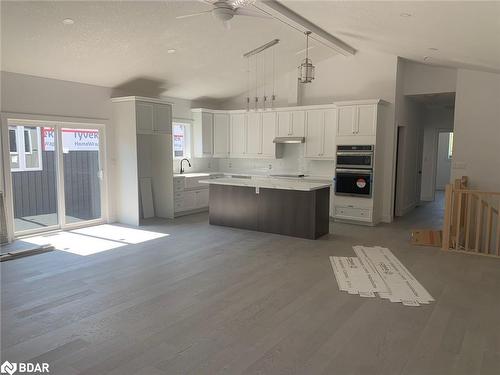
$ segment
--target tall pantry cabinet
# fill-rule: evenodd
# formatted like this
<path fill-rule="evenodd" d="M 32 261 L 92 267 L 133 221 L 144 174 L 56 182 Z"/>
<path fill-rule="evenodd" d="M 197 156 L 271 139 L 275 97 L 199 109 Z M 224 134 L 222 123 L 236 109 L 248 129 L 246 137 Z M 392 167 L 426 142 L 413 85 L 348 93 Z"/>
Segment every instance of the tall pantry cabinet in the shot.
<path fill-rule="evenodd" d="M 159 99 L 133 96 L 112 98 L 115 161 L 115 173 L 110 196 L 115 198 L 116 218 L 119 223 L 138 226 L 142 217 L 139 183 L 141 179 L 150 180 L 152 197 L 155 217 L 172 218 L 174 214 L 173 185 L 172 124 L 172 104 Z"/>

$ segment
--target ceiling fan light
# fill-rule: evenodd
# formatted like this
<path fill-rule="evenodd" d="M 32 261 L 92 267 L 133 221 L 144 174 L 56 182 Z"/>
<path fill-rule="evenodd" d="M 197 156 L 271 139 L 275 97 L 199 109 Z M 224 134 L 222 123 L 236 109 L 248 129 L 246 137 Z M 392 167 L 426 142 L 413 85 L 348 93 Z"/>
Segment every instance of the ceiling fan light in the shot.
<path fill-rule="evenodd" d="M 298 79 L 300 83 L 309 83 L 313 81 L 315 77 L 315 68 L 310 59 L 306 58 L 298 68 Z"/>
<path fill-rule="evenodd" d="M 228 7 L 217 7 L 212 10 L 212 15 L 217 19 L 223 22 L 228 21 L 232 19 L 235 13 L 235 12 L 232 8 Z"/>

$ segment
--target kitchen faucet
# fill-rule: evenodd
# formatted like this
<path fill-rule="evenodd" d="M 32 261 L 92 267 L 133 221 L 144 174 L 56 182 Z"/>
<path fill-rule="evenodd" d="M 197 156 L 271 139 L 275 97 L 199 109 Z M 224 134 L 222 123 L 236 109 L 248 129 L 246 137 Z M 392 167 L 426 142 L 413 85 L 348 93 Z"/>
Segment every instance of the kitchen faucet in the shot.
<path fill-rule="evenodd" d="M 187 161 L 187 162 L 190 168 L 191 166 L 191 165 L 188 159 L 187 158 L 183 158 L 180 162 L 180 173 L 181 175 L 184 171 L 183 166 L 183 161 Z"/>

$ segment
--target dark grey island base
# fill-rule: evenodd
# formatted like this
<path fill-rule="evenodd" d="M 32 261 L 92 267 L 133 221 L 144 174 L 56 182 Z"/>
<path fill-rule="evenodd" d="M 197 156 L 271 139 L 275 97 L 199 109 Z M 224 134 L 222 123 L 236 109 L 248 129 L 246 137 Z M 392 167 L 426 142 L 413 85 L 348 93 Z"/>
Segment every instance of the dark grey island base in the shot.
<path fill-rule="evenodd" d="M 329 233 L 329 187 L 309 191 L 287 190 L 272 188 L 261 188 L 210 184 L 209 189 L 209 224 L 233 227 L 310 239 L 316 239 Z"/>

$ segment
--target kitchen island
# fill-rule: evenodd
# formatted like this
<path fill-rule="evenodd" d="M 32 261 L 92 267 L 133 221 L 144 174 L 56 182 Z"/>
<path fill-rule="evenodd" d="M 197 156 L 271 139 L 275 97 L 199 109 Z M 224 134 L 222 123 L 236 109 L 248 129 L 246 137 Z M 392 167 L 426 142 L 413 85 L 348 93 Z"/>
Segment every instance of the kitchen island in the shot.
<path fill-rule="evenodd" d="M 316 239 L 329 233 L 329 200 L 330 184 L 271 178 L 254 178 L 250 179 L 228 178 L 216 178 L 199 182 L 209 184 L 209 222 L 213 225 L 219 225 L 292 236 L 310 239 Z"/>

